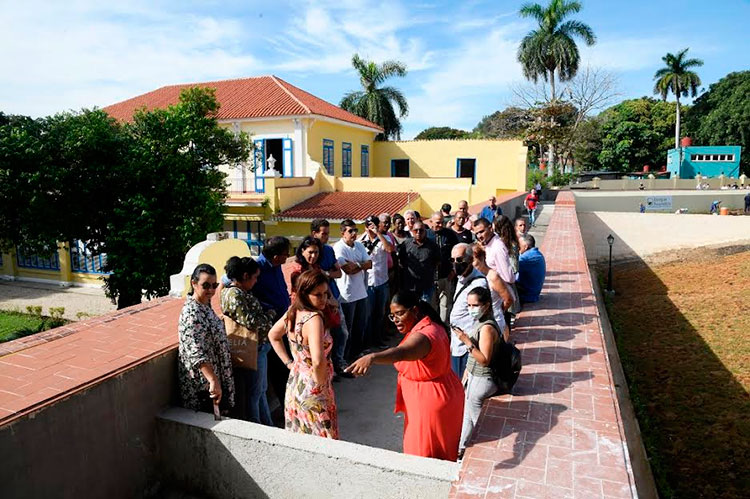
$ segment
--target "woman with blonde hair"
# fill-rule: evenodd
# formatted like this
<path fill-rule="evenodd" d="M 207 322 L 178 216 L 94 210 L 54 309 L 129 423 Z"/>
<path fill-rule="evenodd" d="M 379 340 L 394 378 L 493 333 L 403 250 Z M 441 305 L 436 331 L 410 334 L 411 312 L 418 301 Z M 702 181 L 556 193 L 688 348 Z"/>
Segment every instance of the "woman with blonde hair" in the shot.
<path fill-rule="evenodd" d="M 284 364 L 290 369 L 284 404 L 285 408 L 285 427 L 290 431 L 315 435 L 335 439 L 339 438 L 337 411 L 332 384 L 334 371 L 330 356 L 333 345 L 333 340 L 323 314 L 330 295 L 328 278 L 318 268 L 301 273 L 298 278 L 295 298 L 287 313 L 274 325 L 269 333 L 269 338 L 276 353 Z M 283 339 L 284 335 L 288 335 L 292 357 L 290 358 L 284 346 Z"/>

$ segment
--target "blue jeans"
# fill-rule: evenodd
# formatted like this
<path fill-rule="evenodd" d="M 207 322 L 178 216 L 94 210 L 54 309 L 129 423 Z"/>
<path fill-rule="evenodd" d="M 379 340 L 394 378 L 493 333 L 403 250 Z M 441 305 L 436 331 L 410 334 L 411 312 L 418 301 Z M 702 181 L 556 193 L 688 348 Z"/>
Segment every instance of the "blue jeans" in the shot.
<path fill-rule="evenodd" d="M 267 368 L 267 359 L 268 353 L 272 348 L 270 343 L 267 342 L 258 346 L 257 370 L 248 370 L 247 380 L 248 384 L 247 405 L 247 415 L 252 422 L 269 426 L 273 426 L 271 414 L 267 399 L 266 392 L 268 387 Z"/>
<path fill-rule="evenodd" d="M 339 312 L 341 319 L 341 325 L 338 327 L 331 328 L 331 334 L 333 338 L 332 361 L 335 368 L 341 368 L 347 364 L 344 357 L 349 334 L 344 313 L 341 304 L 339 304 Z"/>
<path fill-rule="evenodd" d="M 532 209 L 529 209 L 527 210 L 529 215 L 529 223 L 532 227 L 533 226 L 535 225 L 536 217 L 536 208 Z"/>
<path fill-rule="evenodd" d="M 363 298 L 353 302 L 345 302 L 341 303 L 347 328 L 349 335 L 345 350 L 345 356 L 349 361 L 356 359 L 363 349 L 364 333 L 367 319 L 366 315 L 367 311 L 367 299 Z"/>
<path fill-rule="evenodd" d="M 468 352 L 461 356 L 451 356 L 451 365 L 452 369 L 457 375 L 459 379 L 462 379 L 464 371 L 466 367 L 468 359 Z"/>
<path fill-rule="evenodd" d="M 424 301 L 428 303 L 431 303 L 432 297 L 435 291 L 435 289 L 434 285 L 428 289 L 425 290 L 420 293 L 416 293 L 419 295 L 421 301 Z"/>
<path fill-rule="evenodd" d="M 368 309 L 366 315 L 368 317 L 365 341 L 365 345 L 374 346 L 383 342 L 382 332 L 383 330 L 383 320 L 389 293 L 389 284 L 386 282 L 378 286 L 368 286 Z"/>

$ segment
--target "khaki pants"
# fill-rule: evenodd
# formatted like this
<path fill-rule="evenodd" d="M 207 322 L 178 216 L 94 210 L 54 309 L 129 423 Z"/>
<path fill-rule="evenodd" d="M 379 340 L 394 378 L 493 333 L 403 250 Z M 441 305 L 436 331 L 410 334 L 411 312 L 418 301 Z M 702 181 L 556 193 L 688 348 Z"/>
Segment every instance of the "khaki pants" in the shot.
<path fill-rule="evenodd" d="M 446 278 L 436 280 L 436 288 L 431 301 L 432 306 L 438 311 L 442 321 L 446 323 L 448 322 L 452 308 L 453 302 L 453 297 L 455 290 L 455 285 L 454 280 Z"/>

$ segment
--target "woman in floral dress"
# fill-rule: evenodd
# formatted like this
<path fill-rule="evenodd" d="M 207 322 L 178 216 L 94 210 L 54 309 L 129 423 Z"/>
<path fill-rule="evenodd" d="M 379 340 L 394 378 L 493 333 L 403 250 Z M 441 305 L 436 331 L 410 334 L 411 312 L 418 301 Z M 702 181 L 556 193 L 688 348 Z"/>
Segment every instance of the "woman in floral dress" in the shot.
<path fill-rule="evenodd" d="M 213 412 L 213 403 L 219 404 L 223 411 L 234 405 L 234 384 L 230 352 L 224 325 L 211 308 L 211 300 L 218 286 L 215 269 L 209 264 L 200 264 L 195 269 L 191 277 L 191 287 L 180 315 L 178 325 L 178 380 L 183 407 L 204 412 Z"/>
<path fill-rule="evenodd" d="M 328 278 L 319 270 L 315 269 L 302 273 L 297 280 L 297 293 L 290 309 L 274 326 L 269 333 L 269 338 L 274 349 L 282 361 L 290 370 L 285 399 L 285 428 L 291 431 L 335 439 L 339 438 L 336 406 L 332 384 L 333 366 L 330 358 L 333 342 L 322 312 L 329 298 Z M 284 347 L 283 338 L 288 333 L 292 358 L 289 357 Z"/>

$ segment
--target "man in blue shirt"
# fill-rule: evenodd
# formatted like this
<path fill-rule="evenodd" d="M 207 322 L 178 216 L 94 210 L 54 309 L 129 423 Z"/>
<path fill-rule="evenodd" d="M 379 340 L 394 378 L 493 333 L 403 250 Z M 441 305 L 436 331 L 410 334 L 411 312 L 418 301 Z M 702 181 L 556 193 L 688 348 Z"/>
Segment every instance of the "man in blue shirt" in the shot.
<path fill-rule="evenodd" d="M 530 303 L 538 301 L 544 283 L 546 271 L 546 264 L 545 259 L 541 252 L 535 247 L 535 239 L 529 233 L 519 237 L 519 269 L 516 283 L 520 299 L 522 303 Z"/>
<path fill-rule="evenodd" d="M 478 218 L 484 218 L 492 223 L 497 216 L 502 215 L 502 210 L 499 205 L 497 205 L 495 196 L 491 196 L 489 199 L 489 205 L 484 207 L 481 211 Z"/>
<path fill-rule="evenodd" d="M 262 253 L 257 260 L 260 267 L 260 274 L 251 292 L 257 297 L 264 309 L 273 310 L 277 321 L 290 307 L 290 298 L 281 266 L 289 258 L 290 244 L 288 238 L 277 236 L 268 239 L 265 243 Z M 268 366 L 267 377 L 283 409 L 286 384 L 288 377 L 288 369 L 275 354 L 267 355 Z M 271 350 L 269 342 L 262 347 L 268 345 L 267 350 Z M 264 374 L 259 373 L 262 380 Z M 263 353 L 259 349 L 259 356 Z"/>

